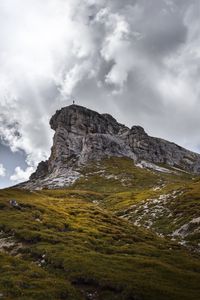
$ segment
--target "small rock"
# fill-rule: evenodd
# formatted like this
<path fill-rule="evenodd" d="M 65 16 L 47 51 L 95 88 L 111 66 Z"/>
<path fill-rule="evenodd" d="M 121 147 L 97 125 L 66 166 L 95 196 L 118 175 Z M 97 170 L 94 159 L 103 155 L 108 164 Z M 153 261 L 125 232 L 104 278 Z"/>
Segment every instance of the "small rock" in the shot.
<path fill-rule="evenodd" d="M 11 199 L 9 202 L 12 207 L 15 208 L 20 209 L 21 208 L 17 201 L 15 199 Z"/>

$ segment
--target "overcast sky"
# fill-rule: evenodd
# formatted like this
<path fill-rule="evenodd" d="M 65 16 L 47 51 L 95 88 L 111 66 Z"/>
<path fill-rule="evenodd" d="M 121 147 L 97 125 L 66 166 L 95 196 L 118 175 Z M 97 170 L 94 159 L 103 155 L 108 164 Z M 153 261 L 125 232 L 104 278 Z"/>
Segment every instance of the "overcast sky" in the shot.
<path fill-rule="evenodd" d="M 53 134 L 48 124 L 50 116 L 59 108 L 71 104 L 71 95 L 77 99 L 77 103 L 100 112 L 109 112 L 121 122 L 129 126 L 141 124 L 150 135 L 168 139 L 194 151 L 200 152 L 200 27 L 200 0 L 56 0 L 0 0 L 0 7 L 0 188 L 26 179 L 36 166 L 38 162 L 47 158 L 51 147 Z"/>

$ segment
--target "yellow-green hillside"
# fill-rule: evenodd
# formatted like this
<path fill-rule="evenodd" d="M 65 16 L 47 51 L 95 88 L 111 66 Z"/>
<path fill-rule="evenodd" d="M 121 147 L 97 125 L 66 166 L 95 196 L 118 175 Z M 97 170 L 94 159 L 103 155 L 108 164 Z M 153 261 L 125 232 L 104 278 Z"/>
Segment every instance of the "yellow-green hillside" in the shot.
<path fill-rule="evenodd" d="M 82 171 L 83 176 L 69 189 L 57 190 L 28 191 L 16 189 L 6 189 L 0 191 L 0 299 L 57 299 L 132 300 L 198 300 L 200 293 L 200 265 L 199 254 L 180 245 L 169 237 L 159 237 L 154 229 L 147 229 L 139 223 L 140 227 L 134 225 L 134 214 L 124 218 L 125 210 L 136 204 L 140 204 L 148 198 L 158 197 L 162 194 L 176 190 L 185 189 L 185 194 L 181 194 L 177 200 L 182 198 L 180 207 L 171 202 L 174 213 L 180 208 L 188 219 L 193 217 L 199 207 L 198 197 L 199 193 L 198 178 L 193 179 L 188 174 L 162 174 L 134 167 L 131 161 L 126 159 L 110 159 L 89 166 Z M 165 222 L 155 228 L 163 231 L 167 230 Z M 193 200 L 192 206 L 188 204 L 186 195 Z M 14 206 L 10 203 L 10 199 L 15 199 L 18 205 Z"/>

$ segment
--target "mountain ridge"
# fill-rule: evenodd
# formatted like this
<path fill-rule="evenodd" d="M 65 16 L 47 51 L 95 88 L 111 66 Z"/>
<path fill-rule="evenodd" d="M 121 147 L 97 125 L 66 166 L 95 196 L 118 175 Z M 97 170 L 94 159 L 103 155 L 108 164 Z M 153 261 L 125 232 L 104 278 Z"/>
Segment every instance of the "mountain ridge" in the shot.
<path fill-rule="evenodd" d="M 37 170 L 32 174 L 29 181 L 20 186 L 24 188 L 30 188 L 45 187 L 52 188 L 68 186 L 74 183 L 81 175 L 76 169 L 92 161 L 98 161 L 105 157 L 126 157 L 132 159 L 134 164 L 146 168 L 152 168 L 158 171 L 162 171 L 162 165 L 172 168 L 195 174 L 200 174 L 200 154 L 195 153 L 173 143 L 160 138 L 149 136 L 141 126 L 133 126 L 130 128 L 122 124 L 118 123 L 114 117 L 108 114 L 102 114 L 84 107 L 73 104 L 56 111 L 50 121 L 50 126 L 55 132 L 53 140 L 53 145 L 51 149 L 51 154 L 48 160 L 39 163 Z"/>

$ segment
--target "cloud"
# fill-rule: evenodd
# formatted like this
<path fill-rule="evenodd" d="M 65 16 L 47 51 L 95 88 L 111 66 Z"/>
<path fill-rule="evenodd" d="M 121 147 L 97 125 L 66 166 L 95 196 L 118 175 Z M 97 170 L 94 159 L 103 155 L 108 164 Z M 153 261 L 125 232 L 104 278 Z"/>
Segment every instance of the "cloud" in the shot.
<path fill-rule="evenodd" d="M 5 177 L 6 173 L 6 169 L 4 168 L 3 164 L 0 164 L 0 177 Z"/>
<path fill-rule="evenodd" d="M 14 173 L 10 178 L 11 181 L 15 183 L 24 182 L 22 181 L 27 181 L 32 173 L 33 173 L 34 169 L 31 167 L 30 167 L 25 170 L 21 169 L 21 167 L 19 166 L 15 168 L 15 172 Z"/>
<path fill-rule="evenodd" d="M 118 86 L 122 88 L 127 79 L 128 73 L 133 67 L 132 59 L 132 55 L 130 55 L 131 49 L 131 29 L 129 25 L 124 16 L 117 13 L 112 13 L 109 9 L 103 8 L 105 9 L 100 10 L 96 17 L 95 21 L 101 24 L 104 24 L 106 31 L 106 35 L 102 45 L 101 54 L 104 59 L 108 62 L 113 61 L 114 63 L 111 69 L 105 77 L 105 82 L 109 84 L 113 84 Z"/>
<path fill-rule="evenodd" d="M 31 169 L 36 167 L 38 162 L 47 158 L 51 147 L 53 133 L 50 129 L 48 123 L 51 116 L 60 107 L 70 104 L 72 94 L 76 98 L 78 103 L 100 111 L 114 114 L 120 121 L 130 126 L 134 124 L 140 124 L 151 134 L 172 140 L 194 150 L 200 150 L 199 128 L 200 98 L 199 76 L 200 72 L 199 64 L 200 32 L 199 20 L 200 6 L 199 1 L 173 0 L 107 0 L 48 0 L 44 1 L 36 0 L 1 0 L 0 9 L 0 138 L 14 151 L 23 150 L 26 154 L 27 172 L 18 168 L 12 178 L 26 178 Z"/>

